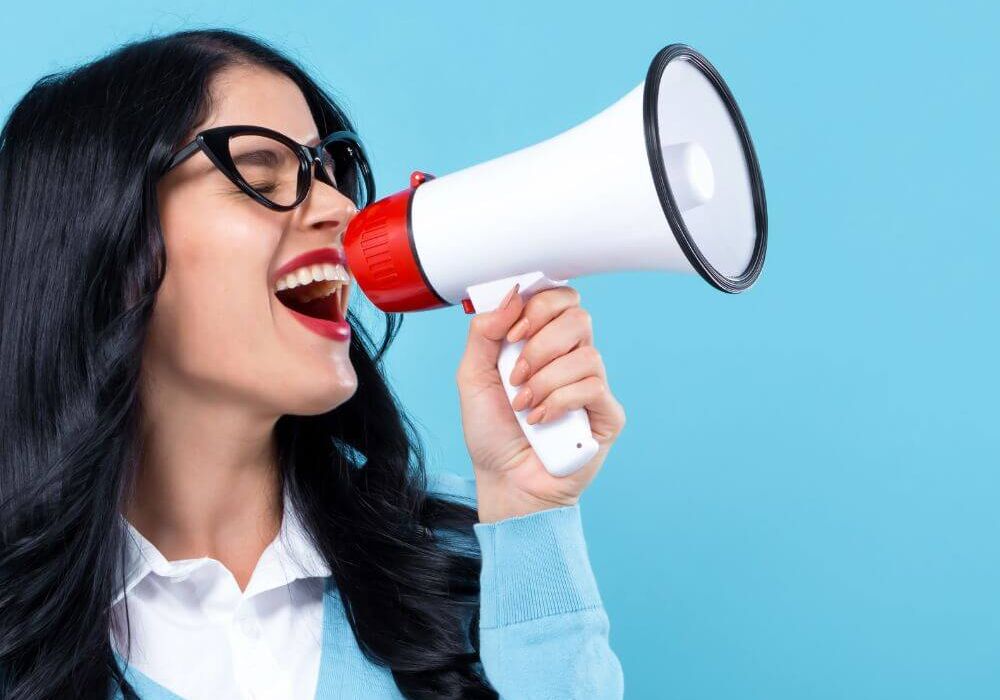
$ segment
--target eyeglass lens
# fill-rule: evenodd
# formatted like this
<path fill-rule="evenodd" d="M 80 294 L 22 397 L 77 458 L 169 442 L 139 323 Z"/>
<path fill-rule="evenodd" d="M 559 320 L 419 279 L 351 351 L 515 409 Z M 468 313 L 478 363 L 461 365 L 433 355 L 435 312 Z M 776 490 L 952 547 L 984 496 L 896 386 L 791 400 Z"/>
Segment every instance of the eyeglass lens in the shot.
<path fill-rule="evenodd" d="M 229 138 L 229 150 L 235 166 L 241 176 L 257 193 L 279 206 L 289 206 L 295 203 L 297 194 L 300 163 L 298 153 L 279 141 L 264 135 L 236 134 Z M 326 147 L 322 164 L 325 172 L 340 192 L 352 200 L 359 209 L 367 203 L 364 182 L 352 145 L 342 142 L 333 142 Z"/>
<path fill-rule="evenodd" d="M 356 146 L 350 142 L 340 141 L 333 141 L 325 146 L 323 162 L 324 169 L 341 193 L 352 199 L 359 210 L 369 202 L 370 193 L 367 191 L 366 182 L 359 163 L 359 157 Z"/>

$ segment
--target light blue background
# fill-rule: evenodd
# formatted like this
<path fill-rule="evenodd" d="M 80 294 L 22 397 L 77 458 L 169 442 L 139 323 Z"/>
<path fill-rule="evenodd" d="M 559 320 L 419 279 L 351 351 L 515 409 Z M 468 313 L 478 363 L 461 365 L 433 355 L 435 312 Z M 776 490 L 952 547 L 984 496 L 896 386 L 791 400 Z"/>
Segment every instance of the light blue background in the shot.
<path fill-rule="evenodd" d="M 764 273 L 752 291 L 725 296 L 694 277 L 636 273 L 578 280 L 617 394 L 628 410 L 629 424 L 583 504 L 589 543 L 631 698 L 995 698 L 1000 696 L 1000 541 L 996 362 L 998 227 L 997 10 L 984 3 L 795 3 L 641 2 L 365 3 L 160 2 L 17 3 L 0 14 L 0 106 L 4 114 L 36 78 L 148 33 L 222 24 L 261 34 L 306 63 L 340 95 L 371 149 L 381 194 L 401 190 L 415 167 L 441 175 L 556 134 L 601 110 L 642 80 L 650 59 L 662 45 L 681 40 L 704 52 L 726 77 L 748 121 L 763 169 L 770 213 L 770 245 Z M 434 467 L 469 473 L 452 379 L 469 319 L 452 309 L 408 317 L 392 356 L 391 373 L 403 399 L 423 425 Z"/>

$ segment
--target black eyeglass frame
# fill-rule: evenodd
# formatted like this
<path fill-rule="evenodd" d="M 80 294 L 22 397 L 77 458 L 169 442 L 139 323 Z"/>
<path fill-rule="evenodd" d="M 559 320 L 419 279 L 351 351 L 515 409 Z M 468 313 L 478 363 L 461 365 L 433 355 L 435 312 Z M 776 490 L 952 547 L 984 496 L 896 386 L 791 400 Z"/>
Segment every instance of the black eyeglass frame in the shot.
<path fill-rule="evenodd" d="M 229 179 L 245 193 L 260 204 L 277 211 L 288 211 L 298 206 L 307 196 L 312 183 L 312 170 L 321 182 L 341 191 L 329 177 L 322 165 L 326 146 L 335 142 L 346 142 L 364 178 L 366 200 L 362 203 L 354 202 L 360 209 L 375 200 L 375 187 L 369 163 L 360 139 L 356 133 L 346 130 L 335 131 L 327 135 L 315 146 L 304 145 L 277 131 L 264 127 L 252 125 L 227 125 L 203 130 L 189 143 L 176 152 L 168 163 L 164 174 L 200 150 Z M 230 138 L 235 135 L 254 135 L 270 137 L 285 145 L 298 155 L 300 165 L 297 176 L 297 193 L 295 201 L 288 205 L 277 204 L 255 190 L 240 174 L 234 163 L 228 146 Z M 341 193 L 351 198 L 350 193 Z"/>

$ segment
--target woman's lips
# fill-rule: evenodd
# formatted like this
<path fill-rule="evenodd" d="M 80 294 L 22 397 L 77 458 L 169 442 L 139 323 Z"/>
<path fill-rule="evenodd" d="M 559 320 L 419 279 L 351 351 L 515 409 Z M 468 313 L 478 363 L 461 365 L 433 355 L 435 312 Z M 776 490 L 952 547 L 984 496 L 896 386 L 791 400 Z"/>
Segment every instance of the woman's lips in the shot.
<path fill-rule="evenodd" d="M 281 298 L 282 292 L 277 295 L 279 303 L 291 313 L 296 319 L 310 330 L 325 337 L 339 341 L 345 341 L 349 339 L 351 334 L 350 326 L 346 319 L 346 308 L 349 292 L 349 285 L 343 285 L 326 295 L 304 302 L 291 303 L 291 300 Z"/>
<path fill-rule="evenodd" d="M 337 248 L 327 247 L 308 251 L 288 261 L 273 273 L 271 281 L 272 289 L 282 277 L 299 268 L 316 264 L 328 263 L 341 265 L 349 272 L 346 257 L 343 251 Z"/>
<path fill-rule="evenodd" d="M 340 264 L 349 272 L 345 254 L 338 248 L 327 247 L 312 250 L 297 256 L 282 265 L 272 276 L 272 289 L 282 277 L 300 268 L 317 264 Z M 287 309 L 295 318 L 310 330 L 329 339 L 340 341 L 346 341 L 350 339 L 351 333 L 350 325 L 346 320 L 318 318 L 301 313 L 283 303 L 283 307 Z M 342 293 L 347 293 L 345 288 Z"/>
<path fill-rule="evenodd" d="M 350 324 L 346 321 L 335 321 L 312 317 L 298 312 L 282 304 L 292 315 L 295 318 L 310 330 L 320 335 L 333 340 L 342 341 L 350 340 L 351 334 Z"/>

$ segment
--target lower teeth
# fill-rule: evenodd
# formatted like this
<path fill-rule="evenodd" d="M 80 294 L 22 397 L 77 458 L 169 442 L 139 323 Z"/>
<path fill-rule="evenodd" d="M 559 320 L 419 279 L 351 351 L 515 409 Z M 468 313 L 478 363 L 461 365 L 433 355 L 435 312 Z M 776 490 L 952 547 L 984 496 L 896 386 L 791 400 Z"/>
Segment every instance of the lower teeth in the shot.
<path fill-rule="evenodd" d="M 279 300 L 291 309 L 308 316 L 329 321 L 339 321 L 343 320 L 340 308 L 340 301 L 337 297 L 336 287 L 325 294 L 305 300 L 299 299 L 291 295 L 279 295 Z"/>

